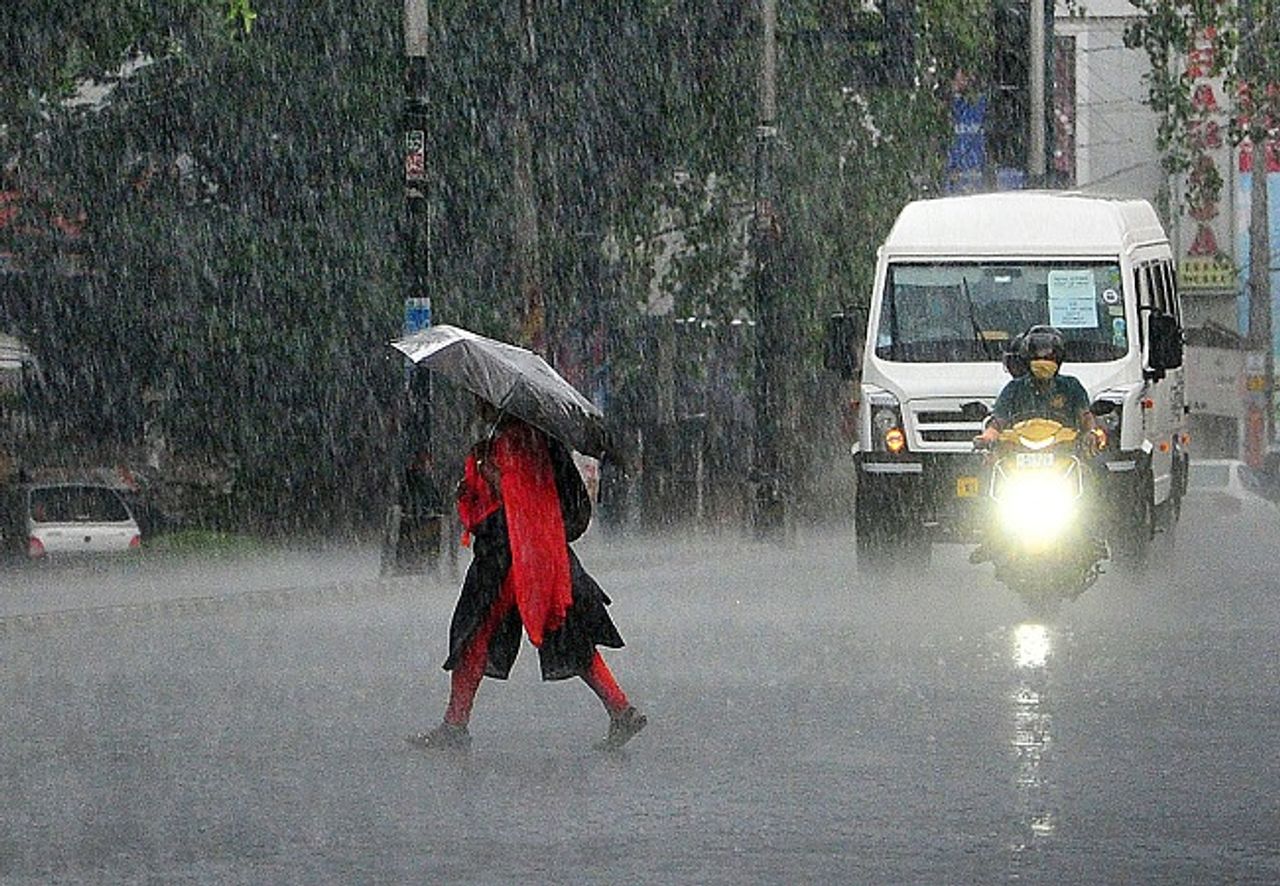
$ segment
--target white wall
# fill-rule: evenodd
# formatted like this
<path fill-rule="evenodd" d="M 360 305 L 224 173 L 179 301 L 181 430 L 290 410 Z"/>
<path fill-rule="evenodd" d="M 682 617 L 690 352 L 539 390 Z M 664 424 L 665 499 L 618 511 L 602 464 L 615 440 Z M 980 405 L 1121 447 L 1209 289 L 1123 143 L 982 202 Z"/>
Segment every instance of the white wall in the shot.
<path fill-rule="evenodd" d="M 1147 90 L 1142 78 L 1149 65 L 1144 51 L 1124 48 L 1123 31 L 1136 12 L 1126 0 L 1088 0 L 1081 16 L 1069 16 L 1060 2 L 1055 20 L 1055 34 L 1076 37 L 1076 180 L 1078 188 L 1145 198 L 1155 203 L 1165 181 L 1156 146 L 1157 115 L 1143 103 Z"/>

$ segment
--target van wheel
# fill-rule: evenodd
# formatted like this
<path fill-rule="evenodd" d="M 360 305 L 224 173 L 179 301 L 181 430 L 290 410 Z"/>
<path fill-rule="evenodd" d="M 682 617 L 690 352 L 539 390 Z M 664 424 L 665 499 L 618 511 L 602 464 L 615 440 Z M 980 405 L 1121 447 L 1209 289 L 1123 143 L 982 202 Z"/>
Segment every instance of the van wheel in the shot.
<path fill-rule="evenodd" d="M 884 508 L 877 509 L 862 496 L 855 499 L 855 547 L 859 571 L 884 573 L 899 568 L 928 566 L 930 562 L 932 545 L 923 528 L 908 512 Z"/>
<path fill-rule="evenodd" d="M 882 572 L 892 564 L 892 558 L 884 522 L 884 514 L 878 520 L 866 501 L 866 496 L 858 494 L 855 500 L 855 545 L 858 572 Z"/>
<path fill-rule="evenodd" d="M 1156 512 L 1152 479 L 1148 471 L 1142 475 L 1128 512 L 1122 514 L 1116 530 L 1116 559 L 1120 564 L 1139 571 L 1145 569 L 1150 559 L 1150 553 L 1155 532 Z"/>
<path fill-rule="evenodd" d="M 885 532 L 879 529 L 857 530 L 856 539 L 857 564 L 859 571 L 882 573 L 908 567 L 927 567 L 931 561 L 932 542 L 919 531 L 909 533 L 905 531 Z"/>

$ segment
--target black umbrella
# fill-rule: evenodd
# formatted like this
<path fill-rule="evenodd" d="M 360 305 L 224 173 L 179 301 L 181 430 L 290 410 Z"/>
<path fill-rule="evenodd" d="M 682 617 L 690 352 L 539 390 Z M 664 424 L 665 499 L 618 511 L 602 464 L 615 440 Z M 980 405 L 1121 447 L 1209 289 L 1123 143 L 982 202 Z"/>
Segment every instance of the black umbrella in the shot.
<path fill-rule="evenodd" d="M 390 343 L 416 364 L 445 376 L 496 406 L 538 427 L 586 455 L 600 458 L 606 449 L 602 412 L 548 365 L 542 357 L 531 351 L 450 325 L 438 325 Z"/>

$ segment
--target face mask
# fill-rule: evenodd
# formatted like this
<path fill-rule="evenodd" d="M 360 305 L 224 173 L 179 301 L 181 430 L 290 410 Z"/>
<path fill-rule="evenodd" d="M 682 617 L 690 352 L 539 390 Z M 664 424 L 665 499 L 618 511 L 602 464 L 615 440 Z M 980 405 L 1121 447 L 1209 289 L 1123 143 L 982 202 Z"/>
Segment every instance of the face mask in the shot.
<path fill-rule="evenodd" d="M 1056 374 L 1059 365 L 1053 360 L 1032 360 L 1030 363 L 1030 370 L 1034 377 L 1041 379 L 1046 379 L 1050 378 Z"/>

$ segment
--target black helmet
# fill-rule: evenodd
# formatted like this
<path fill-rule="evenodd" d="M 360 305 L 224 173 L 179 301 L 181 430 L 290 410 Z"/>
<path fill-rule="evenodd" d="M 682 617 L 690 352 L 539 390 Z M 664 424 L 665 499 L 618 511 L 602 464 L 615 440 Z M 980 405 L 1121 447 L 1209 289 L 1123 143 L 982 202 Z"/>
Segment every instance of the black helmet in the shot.
<path fill-rule="evenodd" d="M 1031 327 L 1023 336 L 1021 351 L 1023 357 L 1029 364 L 1031 360 L 1038 359 L 1051 358 L 1060 366 L 1065 360 L 1065 343 L 1061 332 L 1052 326 L 1044 325 L 1037 325 Z"/>
<path fill-rule="evenodd" d="M 1021 353 L 1025 337 L 1022 333 L 1010 339 L 1006 344 L 1002 356 L 1002 362 L 1005 369 L 1012 377 L 1017 378 L 1027 374 L 1029 370 L 1028 362 Z"/>

